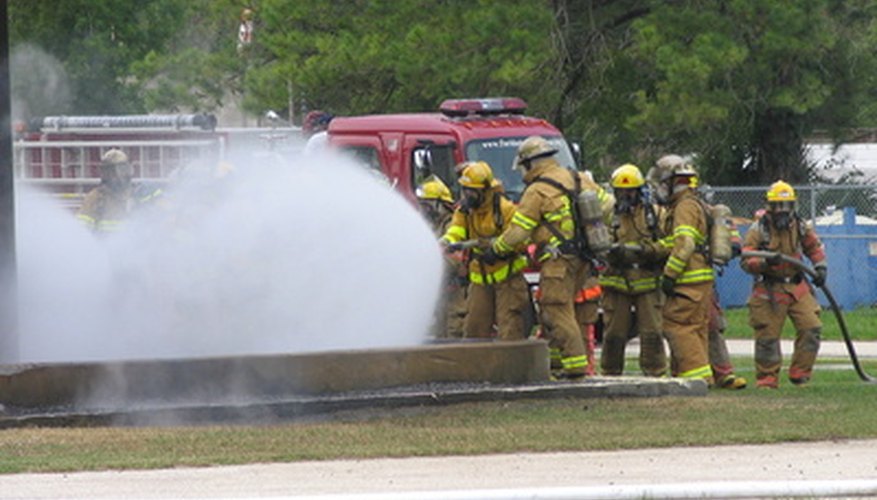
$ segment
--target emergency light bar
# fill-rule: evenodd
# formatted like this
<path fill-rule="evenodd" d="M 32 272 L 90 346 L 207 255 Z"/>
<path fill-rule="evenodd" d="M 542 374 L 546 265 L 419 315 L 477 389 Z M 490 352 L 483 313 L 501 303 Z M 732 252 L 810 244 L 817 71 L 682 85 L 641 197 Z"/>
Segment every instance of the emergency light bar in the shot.
<path fill-rule="evenodd" d="M 104 129 L 113 128 L 136 129 L 140 128 L 169 129 L 178 130 L 182 128 L 195 128 L 203 130 L 214 130 L 217 123 L 216 116 L 209 114 L 178 114 L 176 115 L 127 115 L 105 116 L 48 116 L 33 120 L 31 128 L 58 131 L 68 129 Z"/>
<path fill-rule="evenodd" d="M 439 108 L 442 114 L 451 117 L 462 117 L 474 115 L 523 114 L 527 108 L 527 103 L 522 99 L 514 97 L 502 97 L 499 98 L 449 99 L 442 102 Z"/>

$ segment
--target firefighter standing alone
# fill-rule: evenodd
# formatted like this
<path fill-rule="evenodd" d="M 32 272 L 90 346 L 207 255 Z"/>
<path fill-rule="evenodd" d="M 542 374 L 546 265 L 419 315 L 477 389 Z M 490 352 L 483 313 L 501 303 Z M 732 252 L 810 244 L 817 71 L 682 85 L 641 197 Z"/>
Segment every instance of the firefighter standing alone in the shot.
<path fill-rule="evenodd" d="M 661 265 L 654 252 L 636 251 L 650 247 L 640 245 L 644 239 L 653 245 L 659 238 L 657 208 L 644 200 L 642 189 L 646 182 L 639 168 L 631 163 L 618 168 L 612 173 L 611 182 L 616 200 L 611 232 L 615 243 L 608 259 L 609 265 L 601 277 L 600 282 L 604 290 L 603 303 L 605 328 L 600 362 L 602 375 L 619 375 L 623 373 L 625 348 L 633 321 L 641 343 L 639 363 L 643 374 L 658 377 L 665 375 L 667 360 L 661 326 L 663 299 L 657 283 L 661 273 Z"/>
<path fill-rule="evenodd" d="M 527 258 L 518 251 L 498 259 L 485 249 L 489 242 L 508 226 L 515 211 L 514 204 L 503 196 L 501 183 L 495 179 L 489 165 L 484 162 L 470 162 L 461 169 L 458 181 L 461 187 L 460 207 L 455 210 L 448 228 L 441 240 L 451 251 L 457 245 L 467 241 L 482 242 L 469 249 L 469 284 L 467 296 L 467 311 L 463 328 L 465 337 L 485 338 L 494 336 L 493 328 L 495 324 L 501 340 L 517 340 L 526 338 L 525 312 L 529 306 L 528 286 L 522 272 L 527 264 Z"/>
<path fill-rule="evenodd" d="M 811 287 L 799 269 L 776 258 L 749 257 L 741 260 L 742 269 L 756 277 L 748 304 L 750 316 L 749 322 L 755 333 L 756 386 L 762 388 L 778 388 L 782 360 L 780 345 L 781 330 L 787 316 L 791 318 L 796 330 L 794 350 L 788 375 L 793 384 L 800 386 L 809 383 L 820 345 L 822 324 L 819 318 L 819 305 L 813 295 Z M 799 259 L 805 254 L 814 265 L 817 276 L 813 281 L 818 286 L 824 284 L 827 274 L 826 257 L 822 243 L 811 226 L 796 215 L 796 194 L 791 185 L 777 180 L 766 193 L 767 211 L 751 226 L 744 239 L 743 252 L 758 250 L 773 252 Z"/>
<path fill-rule="evenodd" d="M 697 196 L 698 174 L 690 163 L 678 155 L 666 155 L 658 160 L 647 176 L 658 202 L 668 208 L 662 219 L 661 228 L 665 236 L 657 247 L 669 252 L 661 277 L 661 288 L 666 297 L 663 313 L 663 330 L 671 348 L 671 371 L 674 376 L 693 379 L 703 379 L 711 386 L 714 381 L 708 354 L 708 334 L 709 308 L 712 300 L 714 273 L 706 251 L 708 240 L 707 205 Z"/>
<path fill-rule="evenodd" d="M 87 194 L 79 211 L 77 217 L 84 225 L 97 234 L 104 234 L 118 231 L 133 207 L 132 188 L 133 169 L 126 154 L 118 149 L 110 149 L 102 157 L 100 167 L 100 185 L 92 190 Z"/>
<path fill-rule="evenodd" d="M 598 187 L 579 173 L 563 168 L 554 157 L 558 150 L 540 136 L 531 136 L 522 142 L 516 153 L 515 168 L 523 171 L 523 180 L 527 184 L 511 223 L 493 244 L 492 249 L 496 255 L 506 255 L 521 250 L 531 240 L 538 245 L 537 257 L 540 261 L 541 320 L 547 336 L 560 347 L 564 378 L 574 379 L 586 376 L 588 364 L 586 350 L 574 310 L 574 297 L 585 283 L 590 266 L 575 243 L 579 243 L 570 194 L 580 185 L 582 189 L 599 192 Z"/>

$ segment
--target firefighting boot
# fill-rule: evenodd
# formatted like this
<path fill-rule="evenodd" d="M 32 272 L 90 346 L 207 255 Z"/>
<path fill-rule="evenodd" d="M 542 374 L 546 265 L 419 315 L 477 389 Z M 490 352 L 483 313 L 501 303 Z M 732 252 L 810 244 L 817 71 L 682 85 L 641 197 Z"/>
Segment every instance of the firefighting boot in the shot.
<path fill-rule="evenodd" d="M 794 346 L 794 350 L 789 371 L 789 378 L 792 383 L 797 386 L 804 386 L 809 382 L 812 374 L 812 369 L 816 359 L 820 344 L 821 338 L 821 328 L 815 328 L 798 332 Z"/>
<path fill-rule="evenodd" d="M 760 389 L 778 389 L 778 377 L 771 375 L 764 376 L 758 376 L 756 383 L 756 387 Z"/>
<path fill-rule="evenodd" d="M 718 386 L 723 389 L 729 389 L 736 390 L 743 389 L 747 387 L 747 380 L 732 373 L 732 374 L 727 375 L 719 381 Z"/>

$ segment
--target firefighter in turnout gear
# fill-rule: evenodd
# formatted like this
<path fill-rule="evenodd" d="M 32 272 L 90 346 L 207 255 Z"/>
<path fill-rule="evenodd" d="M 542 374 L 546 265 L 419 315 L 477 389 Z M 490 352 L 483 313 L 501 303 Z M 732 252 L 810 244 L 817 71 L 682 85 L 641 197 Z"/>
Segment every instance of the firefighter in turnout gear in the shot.
<path fill-rule="evenodd" d="M 119 149 L 109 149 L 102 157 L 100 167 L 101 183 L 87 194 L 79 211 L 77 217 L 84 225 L 97 234 L 105 234 L 118 231 L 133 208 L 132 185 L 132 180 L 134 172 L 127 155 Z"/>
<path fill-rule="evenodd" d="M 466 313 L 466 290 L 468 279 L 463 251 L 446 252 L 444 290 L 437 312 L 437 320 L 434 325 L 433 335 L 438 338 L 459 338 L 463 336 L 463 324 Z M 443 236 L 450 225 L 454 207 L 454 199 L 450 190 L 442 180 L 436 176 L 431 176 L 418 186 L 416 193 L 420 210 L 433 229 L 437 237 Z"/>
<path fill-rule="evenodd" d="M 697 195 L 698 175 L 693 166 L 685 159 L 677 155 L 667 155 L 658 160 L 647 176 L 657 202 L 667 207 L 660 226 L 664 237 L 652 248 L 667 255 L 660 280 L 660 285 L 665 297 L 665 304 L 663 308 L 663 330 L 671 349 L 671 371 L 674 376 L 693 379 L 703 379 L 711 386 L 714 381 L 708 354 L 708 334 L 709 308 L 712 301 L 714 274 L 708 255 L 708 207 Z"/>
<path fill-rule="evenodd" d="M 727 321 L 720 303 L 717 291 L 714 286 L 710 310 L 708 339 L 709 357 L 715 380 L 716 386 L 725 389 L 745 389 L 748 382 L 745 378 L 735 374 L 735 369 L 731 360 L 724 333 L 727 328 Z M 729 241 L 732 248 L 732 256 L 738 256 L 742 248 L 742 239 L 735 223 L 729 217 L 726 221 L 729 232 Z"/>
<path fill-rule="evenodd" d="M 523 180 L 527 184 L 512 222 L 494 242 L 492 249 L 497 255 L 514 255 L 532 240 L 537 246 L 537 258 L 540 262 L 540 318 L 544 333 L 560 350 L 564 377 L 572 379 L 586 376 L 588 364 L 586 350 L 574 310 L 575 295 L 583 286 L 590 270 L 590 263 L 582 252 L 573 204 L 570 193 L 582 189 L 594 192 L 606 202 L 606 208 L 611 210 L 611 198 L 586 176 L 562 167 L 554 157 L 558 150 L 541 136 L 531 136 L 523 141 L 517 151 L 514 167 L 523 171 Z"/>
<path fill-rule="evenodd" d="M 788 375 L 794 385 L 803 385 L 809 382 L 820 345 L 822 324 L 819 318 L 819 307 L 810 285 L 799 269 L 778 259 L 749 257 L 741 260 L 741 267 L 756 278 L 748 303 L 750 317 L 749 322 L 755 333 L 756 386 L 764 388 L 778 388 L 782 359 L 780 344 L 781 331 L 786 318 L 790 317 L 796 330 L 794 349 Z M 805 255 L 812 263 L 817 275 L 813 282 L 818 286 L 824 283 L 827 276 L 827 264 L 823 245 L 812 227 L 796 215 L 796 194 L 791 185 L 777 180 L 766 193 L 767 208 L 764 214 L 753 223 L 746 235 L 743 246 L 743 252 L 758 250 L 778 253 L 800 259 Z"/>
<path fill-rule="evenodd" d="M 643 375 L 658 377 L 666 374 L 667 360 L 662 331 L 662 312 L 663 300 L 658 284 L 662 267 L 654 252 L 648 253 L 639 250 L 650 247 L 659 240 L 657 207 L 643 200 L 643 188 L 645 181 L 639 167 L 627 164 L 616 169 L 610 178 L 616 202 L 611 230 L 615 244 L 608 258 L 609 267 L 605 270 L 600 280 L 604 291 L 603 304 L 605 328 L 600 362 L 602 375 L 621 375 L 623 371 L 628 333 L 634 325 L 641 342 L 639 362 Z M 650 246 L 642 246 L 643 239 L 648 242 Z"/>
<path fill-rule="evenodd" d="M 586 280 L 584 286 L 577 294 L 575 298 L 575 315 L 582 333 L 583 341 L 585 345 L 588 362 L 587 375 L 596 375 L 596 366 L 595 357 L 598 338 L 602 333 L 600 311 L 600 303 L 603 293 L 598 274 L 592 269 L 591 274 Z M 560 353 L 558 348 L 557 357 L 559 362 Z"/>
<path fill-rule="evenodd" d="M 525 314 L 529 306 L 528 286 L 522 272 L 527 264 L 527 258 L 519 252 L 499 258 L 489 249 L 490 241 L 509 225 L 515 210 L 514 204 L 503 196 L 501 183 L 495 179 L 489 165 L 484 162 L 471 162 L 463 167 L 458 182 L 461 187 L 461 205 L 453 214 L 450 225 L 441 240 L 451 250 L 465 242 L 481 242 L 468 250 L 468 275 L 467 312 L 463 328 L 465 337 L 492 337 L 494 324 L 501 340 L 517 340 L 526 338 L 525 323 Z"/>

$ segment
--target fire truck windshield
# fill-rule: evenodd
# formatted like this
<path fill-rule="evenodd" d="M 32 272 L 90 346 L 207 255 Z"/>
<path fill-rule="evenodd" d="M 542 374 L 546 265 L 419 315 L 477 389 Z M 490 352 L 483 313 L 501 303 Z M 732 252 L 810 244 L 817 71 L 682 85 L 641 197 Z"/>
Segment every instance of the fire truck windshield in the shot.
<path fill-rule="evenodd" d="M 504 137 L 498 138 L 471 141 L 466 144 L 465 152 L 467 161 L 486 161 L 493 170 L 495 177 L 502 181 L 507 195 L 515 201 L 519 199 L 525 187 L 523 181 L 521 173 L 512 169 L 514 160 L 518 147 L 527 137 Z M 555 157 L 561 166 L 575 170 L 576 166 L 573 156 L 567 143 L 562 136 L 545 137 L 559 151 Z"/>

